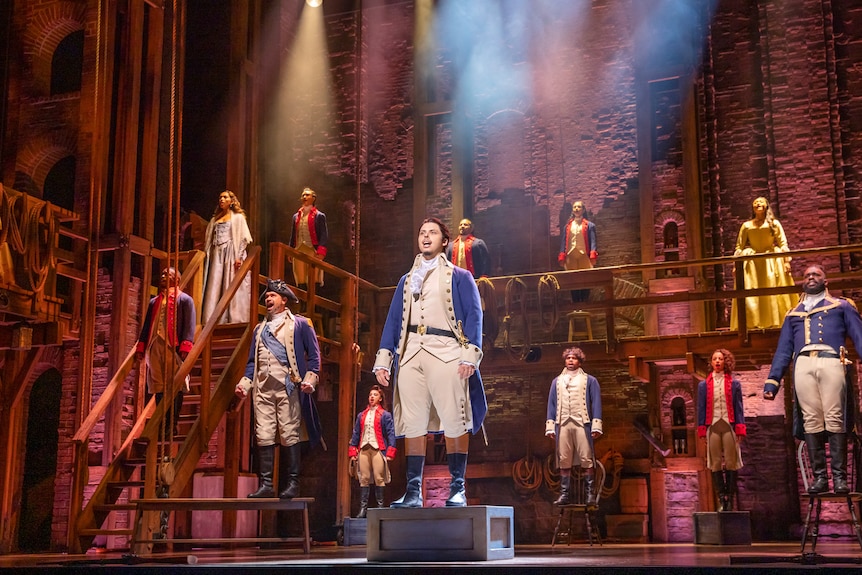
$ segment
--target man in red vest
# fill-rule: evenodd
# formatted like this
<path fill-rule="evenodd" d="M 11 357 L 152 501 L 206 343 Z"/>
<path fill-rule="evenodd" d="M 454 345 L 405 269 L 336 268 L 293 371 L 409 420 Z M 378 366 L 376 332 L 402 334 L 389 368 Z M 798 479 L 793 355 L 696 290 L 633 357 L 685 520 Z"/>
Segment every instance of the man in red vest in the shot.
<path fill-rule="evenodd" d="M 488 249 L 484 241 L 473 235 L 473 225 L 470 219 L 464 218 L 459 223 L 459 235 L 449 245 L 446 250 L 446 257 L 457 266 L 469 270 L 474 278 L 486 277 L 490 275 L 490 258 Z"/>

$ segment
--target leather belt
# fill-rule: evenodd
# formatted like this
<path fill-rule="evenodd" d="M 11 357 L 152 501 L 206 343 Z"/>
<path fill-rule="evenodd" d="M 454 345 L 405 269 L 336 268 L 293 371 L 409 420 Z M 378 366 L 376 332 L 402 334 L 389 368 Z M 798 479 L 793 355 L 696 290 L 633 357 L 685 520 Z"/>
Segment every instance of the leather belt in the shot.
<path fill-rule="evenodd" d="M 840 357 L 839 354 L 831 351 L 819 350 L 811 350 L 809 351 L 803 351 L 798 355 L 803 355 L 814 358 L 816 357 L 825 358 L 834 358 L 836 359 Z"/>
<path fill-rule="evenodd" d="M 420 324 L 418 325 L 408 325 L 408 332 L 417 333 L 420 335 L 426 335 L 424 334 L 449 337 L 457 339 L 457 336 L 450 330 L 446 330 L 430 327 Z"/>

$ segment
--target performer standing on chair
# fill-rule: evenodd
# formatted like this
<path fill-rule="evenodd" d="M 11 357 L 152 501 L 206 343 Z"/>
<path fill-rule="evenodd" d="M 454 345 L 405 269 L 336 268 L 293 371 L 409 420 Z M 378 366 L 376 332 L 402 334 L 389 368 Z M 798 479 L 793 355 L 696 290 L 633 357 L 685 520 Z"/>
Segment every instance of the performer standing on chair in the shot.
<path fill-rule="evenodd" d="M 396 367 L 393 407 L 396 435 L 404 436 L 407 461 L 407 489 L 404 496 L 392 503 L 391 507 L 423 507 L 422 480 L 428 432 L 444 432 L 451 483 L 446 506 L 463 507 L 467 505 L 465 478 L 470 432 L 476 433 L 482 424 L 488 407 L 478 370 L 482 355 L 482 307 L 475 281 L 468 271 L 455 266 L 445 258 L 444 251 L 450 240 L 449 231 L 438 218 L 428 218 L 422 223 L 418 236 L 419 253 L 410 271 L 401 278 L 390 306 L 373 370 L 380 385 L 387 386 L 391 379 L 390 371 L 394 363 Z"/>
<path fill-rule="evenodd" d="M 597 489 L 602 487 L 594 485 L 595 471 L 594 441 L 602 434 L 602 407 L 599 383 L 596 378 L 585 373 L 582 367 L 586 356 L 580 348 L 572 347 L 563 351 L 564 369 L 552 382 L 549 392 L 545 435 L 556 441 L 556 449 L 561 476 L 561 492 L 554 505 L 567 505 L 572 503 L 571 480 L 572 467 L 577 464 L 585 473 L 586 505 L 595 506 L 597 502 Z"/>
<path fill-rule="evenodd" d="M 719 503 L 718 511 L 731 511 L 733 506 L 732 499 L 737 489 L 737 472 L 743 465 L 738 442 L 747 434 L 743 411 L 742 389 L 740 381 L 731 376 L 736 363 L 733 354 L 725 349 L 716 349 L 710 360 L 712 370 L 705 380 L 699 382 L 697 400 L 698 436 L 707 442 L 707 466 L 712 472 L 714 489 Z M 725 464 L 722 471 L 722 456 Z"/>
<path fill-rule="evenodd" d="M 357 518 L 366 518 L 371 483 L 375 486 L 375 495 L 378 507 L 384 507 L 384 487 L 390 480 L 388 464 L 396 455 L 396 439 L 393 416 L 385 409 L 385 398 L 382 388 L 378 385 L 373 385 L 369 392 L 367 407 L 357 416 L 349 446 L 348 455 L 353 462 L 358 463 L 357 475 L 360 483 L 360 508 Z"/>
<path fill-rule="evenodd" d="M 779 382 L 795 357 L 794 378 L 795 395 L 801 415 L 802 427 L 815 482 L 808 488 L 808 493 L 815 494 L 828 491 L 825 444 L 829 441 L 834 492 L 849 493 L 846 470 L 847 432 L 853 425 L 849 418 L 852 407 L 847 401 L 847 388 L 844 362 L 846 337 L 850 336 L 857 351 L 862 350 L 862 318 L 851 300 L 829 295 L 826 274 L 820 265 L 811 265 L 805 271 L 802 284 L 804 292 L 799 304 L 786 315 L 763 394 L 765 399 L 773 400 L 779 388 Z M 798 420 L 794 416 L 794 427 L 796 431 Z"/>
<path fill-rule="evenodd" d="M 319 419 L 311 396 L 319 380 L 320 354 L 317 336 L 309 319 L 291 313 L 287 306 L 288 301 L 299 301 L 283 280 L 269 280 L 264 294 L 267 316 L 255 329 L 244 377 L 237 384 L 235 392 L 238 397 L 245 397 L 251 389 L 252 396 L 259 461 L 259 488 L 247 497 L 254 498 L 274 498 L 273 473 L 276 445 L 281 444 L 281 457 L 286 473 L 280 474 L 279 483 L 284 486 L 277 495 L 282 499 L 291 499 L 299 496 L 300 442 L 308 438 L 313 445 L 322 441 Z M 307 433 L 307 438 L 302 435 L 303 430 Z"/>

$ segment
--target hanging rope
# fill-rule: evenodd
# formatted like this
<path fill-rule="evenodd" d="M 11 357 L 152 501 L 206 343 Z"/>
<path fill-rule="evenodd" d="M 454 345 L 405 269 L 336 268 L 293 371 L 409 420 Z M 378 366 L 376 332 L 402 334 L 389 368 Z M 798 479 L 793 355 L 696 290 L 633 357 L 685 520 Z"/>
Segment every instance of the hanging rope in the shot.
<path fill-rule="evenodd" d="M 538 303 L 540 320 L 542 324 L 549 332 L 553 332 L 559 321 L 559 308 L 557 300 L 557 293 L 560 289 L 559 283 L 554 275 L 550 274 L 546 274 L 540 278 L 538 286 Z M 551 308 L 550 317 L 546 319 L 545 302 L 549 298 Z"/>
<path fill-rule="evenodd" d="M 487 278 L 483 277 L 476 280 L 477 287 L 481 298 L 483 310 L 483 348 L 489 349 L 493 348 L 499 333 L 499 324 L 498 307 L 495 288 L 492 281 Z"/>
<path fill-rule="evenodd" d="M 519 278 L 511 278 L 507 284 L 505 290 L 505 308 L 506 314 L 503 321 L 504 339 L 504 345 L 508 355 L 514 360 L 519 361 L 523 360 L 528 353 L 531 339 L 529 321 L 526 311 L 526 293 L 527 289 L 525 283 Z M 511 331 L 516 318 L 512 315 L 514 302 L 517 302 L 517 310 L 523 323 L 522 329 L 523 333 L 522 344 L 517 351 L 512 344 Z"/>
<path fill-rule="evenodd" d="M 552 452 L 544 459 L 543 473 L 545 482 L 550 491 L 555 492 L 559 490 L 561 479 L 561 475 L 559 471 L 556 452 Z"/>
<path fill-rule="evenodd" d="M 52 216 L 49 203 L 44 201 L 35 201 L 30 198 L 30 206 L 24 235 L 25 267 L 28 273 L 28 280 L 32 291 L 41 295 L 47 279 L 49 270 L 56 268 L 56 263 L 54 249 L 54 240 L 56 228 L 56 221 Z"/>

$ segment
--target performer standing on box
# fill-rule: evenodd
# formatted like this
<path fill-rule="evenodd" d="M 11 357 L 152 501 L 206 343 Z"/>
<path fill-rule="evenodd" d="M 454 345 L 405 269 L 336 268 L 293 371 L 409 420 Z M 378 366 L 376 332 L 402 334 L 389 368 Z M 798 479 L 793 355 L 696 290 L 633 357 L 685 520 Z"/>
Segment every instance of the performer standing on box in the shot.
<path fill-rule="evenodd" d="M 561 246 L 558 261 L 564 269 L 569 270 L 592 269 L 596 264 L 598 255 L 595 224 L 585 218 L 586 207 L 582 201 L 575 201 L 572 206 L 572 215 L 561 235 Z M 571 290 L 572 302 L 588 301 L 590 289 Z"/>
<path fill-rule="evenodd" d="M 375 495 L 378 507 L 384 507 L 384 485 L 390 481 L 388 464 L 396 455 L 396 439 L 393 416 L 385 409 L 385 398 L 382 388 L 378 385 L 374 385 L 369 392 L 367 407 L 357 416 L 349 446 L 348 455 L 353 462 L 358 464 L 357 474 L 360 484 L 360 510 L 356 518 L 366 518 L 371 483 L 375 485 Z"/>
<path fill-rule="evenodd" d="M 301 195 L 301 206 L 293 217 L 292 232 L 289 245 L 299 251 L 316 257 L 323 261 L 327 253 L 328 229 L 325 213 L 316 208 L 316 192 L 310 188 L 305 187 Z M 311 268 L 304 262 L 294 259 L 292 263 L 295 282 L 297 286 L 304 287 L 310 284 L 312 279 L 319 285 L 323 285 L 323 270 L 318 269 L 314 278 L 310 278 Z"/>
<path fill-rule="evenodd" d="M 297 315 L 293 315 L 287 307 L 287 302 L 299 300 L 283 280 L 269 280 L 264 296 L 267 313 L 266 317 L 255 329 L 244 376 L 237 384 L 235 392 L 238 397 L 245 397 L 251 389 L 255 421 L 255 430 L 259 459 L 259 488 L 247 497 L 254 498 L 274 498 L 273 471 L 276 443 L 281 445 L 280 459 L 285 465 L 285 474 L 280 473 L 279 483 L 283 485 L 278 494 L 280 499 L 291 499 L 299 496 L 300 442 L 308 438 L 312 445 L 320 442 L 324 447 L 316 408 L 311 397 L 319 380 L 320 356 L 318 340 L 310 319 Z"/>
<path fill-rule="evenodd" d="M 850 336 L 857 351 L 862 350 L 862 319 L 853 302 L 843 298 L 831 296 L 827 289 L 826 273 L 820 265 L 811 265 L 806 270 L 802 281 L 803 295 L 799 304 L 786 315 L 763 394 L 765 399 L 773 400 L 779 388 L 779 382 L 795 357 L 794 378 L 795 395 L 801 414 L 803 432 L 815 481 L 807 490 L 811 495 L 828 491 L 825 445 L 828 439 L 830 449 L 834 491 L 841 494 L 850 492 L 846 478 L 847 430 L 853 426 L 850 418 L 852 406 L 847 400 L 848 389 L 845 371 L 845 339 Z M 794 416 L 794 430 L 799 438 L 798 419 Z"/>
<path fill-rule="evenodd" d="M 446 247 L 446 257 L 457 266 L 469 270 L 475 279 L 490 276 L 490 257 L 488 249 L 484 241 L 473 235 L 473 225 L 470 219 L 465 218 L 459 222 L 459 236 L 455 238 L 453 242 Z"/>
<path fill-rule="evenodd" d="M 735 366 L 735 359 L 732 353 L 725 349 L 716 349 L 710 360 L 712 371 L 705 380 L 699 382 L 697 399 L 698 437 L 705 439 L 707 443 L 707 466 L 712 472 L 714 489 L 719 503 L 718 511 L 732 511 L 732 497 L 736 493 L 737 481 L 737 472 L 743 465 L 738 442 L 747 434 L 743 411 L 742 389 L 740 381 L 732 377 L 732 372 Z M 724 457 L 725 471 L 722 470 L 722 457 Z"/>
<path fill-rule="evenodd" d="M 419 254 L 409 272 L 401 278 L 390 306 L 373 370 L 379 384 L 386 387 L 394 379 L 393 406 L 396 434 L 404 437 L 407 460 L 407 491 L 392 507 L 422 507 L 422 477 L 428 432 L 444 432 L 451 483 L 446 506 L 462 507 L 467 505 L 465 478 L 470 432 L 477 433 L 488 408 L 478 369 L 482 356 L 482 312 L 480 296 L 472 275 L 466 270 L 455 266 L 445 258 L 444 251 L 450 240 L 449 231 L 438 218 L 428 218 L 423 222 L 418 235 Z M 397 371 L 394 378 L 390 376 L 393 363 Z"/>
<path fill-rule="evenodd" d="M 594 486 L 595 470 L 594 442 L 602 433 L 602 407 L 599 383 L 596 378 L 583 372 L 582 366 L 585 361 L 585 355 L 579 347 L 571 347 L 562 352 L 565 366 L 562 372 L 552 381 L 549 393 L 545 435 L 556 441 L 558 462 L 561 475 L 561 492 L 554 505 L 567 505 L 572 503 L 571 482 L 572 465 L 578 464 L 585 474 L 586 506 L 596 506 L 598 490 L 601 486 Z"/>

